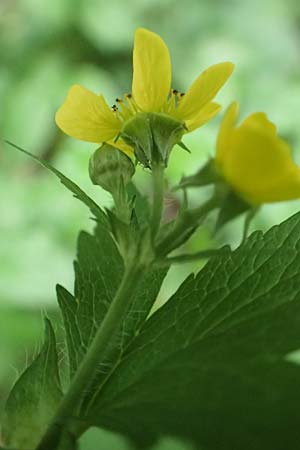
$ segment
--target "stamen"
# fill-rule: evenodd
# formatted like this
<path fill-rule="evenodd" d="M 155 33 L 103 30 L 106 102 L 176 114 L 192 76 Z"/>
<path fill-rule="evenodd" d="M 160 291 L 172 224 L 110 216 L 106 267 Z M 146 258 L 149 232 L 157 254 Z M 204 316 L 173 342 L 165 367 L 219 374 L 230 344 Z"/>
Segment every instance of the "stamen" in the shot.
<path fill-rule="evenodd" d="M 172 89 L 170 90 L 170 94 L 169 96 L 165 106 L 164 109 L 167 114 L 171 114 L 175 111 L 177 102 L 177 96 L 178 92 L 176 89 Z"/>
<path fill-rule="evenodd" d="M 116 98 L 115 100 L 118 105 L 120 109 L 119 110 L 117 106 L 116 109 L 117 107 L 118 116 L 122 121 L 126 121 L 132 114 L 127 105 L 128 101 L 126 104 L 121 98 Z M 116 111 L 115 108 L 114 110 Z M 115 104 L 114 106 L 116 106 Z M 126 96 L 125 97 L 126 99 Z"/>
<path fill-rule="evenodd" d="M 118 110 L 117 106 L 115 105 L 114 105 L 110 108 L 115 112 L 119 111 Z"/>
<path fill-rule="evenodd" d="M 182 92 L 178 94 L 177 99 L 177 107 L 179 104 L 182 100 L 185 95 L 185 93 L 182 93 Z"/>
<path fill-rule="evenodd" d="M 133 114 L 136 114 L 139 110 L 138 106 L 135 101 L 132 95 L 133 94 L 126 94 L 125 97 L 130 110 Z"/>

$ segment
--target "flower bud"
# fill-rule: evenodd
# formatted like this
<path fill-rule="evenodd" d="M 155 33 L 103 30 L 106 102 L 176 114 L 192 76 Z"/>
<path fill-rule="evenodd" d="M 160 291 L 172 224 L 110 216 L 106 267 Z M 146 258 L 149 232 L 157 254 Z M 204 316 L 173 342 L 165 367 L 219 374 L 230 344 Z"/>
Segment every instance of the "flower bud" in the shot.
<path fill-rule="evenodd" d="M 135 168 L 131 159 L 123 152 L 111 145 L 105 143 L 94 152 L 89 161 L 89 174 L 93 184 L 98 185 L 107 191 L 113 194 L 120 192 L 121 189 L 128 184 L 135 172 Z"/>
<path fill-rule="evenodd" d="M 149 113 L 139 113 L 125 123 L 121 131 L 120 135 L 125 142 L 134 148 L 135 155 L 138 161 L 146 167 L 153 167 L 153 164 L 163 164 L 167 166 L 170 153 L 175 144 L 179 144 L 185 131 L 184 123 L 163 113 Z"/>

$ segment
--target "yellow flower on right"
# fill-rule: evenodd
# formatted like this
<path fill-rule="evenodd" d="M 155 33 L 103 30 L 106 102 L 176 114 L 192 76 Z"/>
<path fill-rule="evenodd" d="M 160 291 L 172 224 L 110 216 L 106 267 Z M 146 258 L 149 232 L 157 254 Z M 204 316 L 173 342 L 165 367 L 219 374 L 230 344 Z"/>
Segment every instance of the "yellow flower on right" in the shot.
<path fill-rule="evenodd" d="M 254 113 L 249 116 L 237 127 L 236 123 L 238 117 L 239 107 L 237 103 L 232 103 L 226 112 L 222 121 L 218 135 L 215 161 L 217 169 L 233 190 L 251 204 L 258 205 L 263 203 L 283 201 L 300 198 L 300 169 L 292 159 L 291 150 L 288 144 L 278 136 L 275 125 L 269 121 L 266 115 L 260 112 Z"/>

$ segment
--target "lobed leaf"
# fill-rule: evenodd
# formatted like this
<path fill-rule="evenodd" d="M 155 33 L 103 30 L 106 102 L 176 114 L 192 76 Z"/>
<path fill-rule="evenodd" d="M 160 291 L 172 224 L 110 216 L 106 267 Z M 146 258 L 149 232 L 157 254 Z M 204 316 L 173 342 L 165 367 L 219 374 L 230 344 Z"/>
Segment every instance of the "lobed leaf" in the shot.
<path fill-rule="evenodd" d="M 73 193 L 74 197 L 78 199 L 87 206 L 100 224 L 107 227 L 107 220 L 105 214 L 101 208 L 75 183 L 67 177 L 61 172 L 57 169 L 52 166 L 48 161 L 44 160 L 15 144 L 8 141 L 4 141 L 9 145 L 29 156 L 46 168 L 58 177 L 62 184 L 69 190 Z"/>
<path fill-rule="evenodd" d="M 257 232 L 235 251 L 228 250 L 223 257 L 212 258 L 198 275 L 188 277 L 172 298 L 145 323 L 140 333 L 126 350 L 122 359 L 96 398 L 90 416 L 91 423 L 129 434 L 136 440 L 136 431 L 140 430 L 139 439 L 146 441 L 148 437 L 162 434 L 175 435 L 189 439 L 209 450 L 231 450 L 239 447 L 245 450 L 295 450 L 300 440 L 300 430 L 298 416 L 300 397 L 300 367 L 286 356 L 300 346 L 300 213 L 264 234 Z"/>
<path fill-rule="evenodd" d="M 74 265 L 75 271 L 75 279 L 74 296 L 61 286 L 57 286 L 57 295 L 64 321 L 70 366 L 70 374 L 72 378 L 89 347 L 108 310 L 120 283 L 124 272 L 123 262 L 115 242 L 107 228 L 97 224 L 93 235 L 85 232 L 81 232 L 78 239 L 77 258 Z M 128 299 L 129 307 L 121 328 L 117 331 L 117 337 L 108 344 L 108 358 L 99 365 L 97 378 L 92 389 L 88 393 L 84 393 L 85 399 L 83 406 L 83 412 L 89 408 L 93 398 L 104 381 L 117 362 L 122 356 L 132 339 L 136 336 L 147 317 L 160 289 L 168 268 L 161 268 L 147 271 L 134 296 Z"/>

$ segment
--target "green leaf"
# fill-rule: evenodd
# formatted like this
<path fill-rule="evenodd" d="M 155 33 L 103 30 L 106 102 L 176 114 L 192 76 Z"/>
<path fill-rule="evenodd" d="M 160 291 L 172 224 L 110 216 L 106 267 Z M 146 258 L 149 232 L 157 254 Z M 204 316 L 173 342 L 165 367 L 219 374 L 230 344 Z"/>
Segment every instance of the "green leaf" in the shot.
<path fill-rule="evenodd" d="M 123 263 L 115 243 L 107 229 L 98 225 L 93 236 L 85 232 L 80 233 L 78 241 L 77 260 L 75 264 L 75 286 L 73 295 L 60 286 L 57 287 L 58 300 L 63 316 L 66 331 L 71 377 L 73 376 L 104 318 L 114 297 L 122 278 L 124 270 Z M 130 306 L 116 340 L 109 343 L 108 351 L 109 357 L 99 366 L 98 375 L 95 385 L 96 391 L 111 370 L 122 355 L 131 341 L 138 333 L 140 328 L 146 319 L 156 298 L 168 268 L 148 270 L 132 300 L 128 299 Z M 84 409 L 88 407 L 91 399 L 95 394 L 91 390 L 87 394 Z"/>
<path fill-rule="evenodd" d="M 107 226 L 107 221 L 106 216 L 102 209 L 77 185 L 71 180 L 45 160 L 44 160 L 24 149 L 8 141 L 4 141 L 9 145 L 31 157 L 58 177 L 62 184 L 74 194 L 74 197 L 78 199 L 88 207 L 99 223 L 100 223 L 104 226 Z"/>
<path fill-rule="evenodd" d="M 71 375 L 72 377 L 88 348 L 112 301 L 118 287 L 121 281 L 124 269 L 122 260 L 115 243 L 110 235 L 109 231 L 98 226 L 94 235 L 85 232 L 81 232 L 78 239 L 77 248 L 77 259 L 74 264 L 75 276 L 74 296 L 60 286 L 57 287 L 57 291 L 58 301 L 63 315 L 67 340 Z"/>
<path fill-rule="evenodd" d="M 8 398 L 5 409 L 5 413 L 3 423 L 3 436 L 5 445 L 17 448 L 19 450 L 35 448 L 50 422 L 62 397 L 58 366 L 55 335 L 49 319 L 45 319 L 45 337 L 44 344 L 39 354 L 28 368 L 24 372 L 17 381 L 12 390 Z"/>
<path fill-rule="evenodd" d="M 208 450 L 231 450 L 237 448 L 245 450 L 293 450 L 299 446 L 300 438 L 299 415 L 300 393 L 300 366 L 291 362 L 287 355 L 300 347 L 300 213 L 265 234 L 256 231 L 238 250 L 225 252 L 224 257 L 211 259 L 198 275 L 188 277 L 172 298 L 148 320 L 137 337 L 127 349 L 122 360 L 96 399 L 90 417 L 91 423 L 131 434 L 134 439 L 136 430 L 143 430 L 144 439 L 152 435 L 168 434 L 190 439 Z"/>

